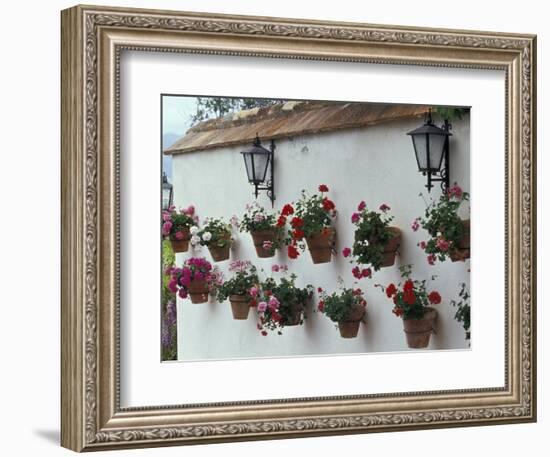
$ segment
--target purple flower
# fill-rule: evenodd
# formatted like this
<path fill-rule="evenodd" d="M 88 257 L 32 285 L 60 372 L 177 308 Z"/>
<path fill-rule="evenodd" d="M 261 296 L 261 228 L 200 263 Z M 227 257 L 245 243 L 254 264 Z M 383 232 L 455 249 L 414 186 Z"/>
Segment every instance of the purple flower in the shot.
<path fill-rule="evenodd" d="M 258 303 L 258 311 L 261 312 L 265 312 L 267 309 L 268 304 L 264 301 Z"/>
<path fill-rule="evenodd" d="M 269 309 L 276 312 L 280 304 L 279 300 L 273 295 L 271 295 L 269 299 L 268 305 Z"/>
<path fill-rule="evenodd" d="M 173 224 L 169 221 L 165 221 L 162 227 L 162 233 L 164 236 L 168 236 L 169 235 Z"/>
<path fill-rule="evenodd" d="M 383 212 L 385 212 L 391 209 L 387 204 L 383 203 L 384 204 L 380 205 L 379 210 Z"/>
<path fill-rule="evenodd" d="M 436 244 L 437 248 L 444 252 L 448 250 L 450 246 L 450 242 L 441 237 L 440 236 L 437 240 Z"/>
<path fill-rule="evenodd" d="M 420 227 L 419 223 L 419 219 L 417 218 L 418 219 L 414 219 L 411 225 L 412 230 L 416 232 L 419 228 Z"/>
<path fill-rule="evenodd" d="M 279 265 L 275 264 L 271 267 L 272 272 L 279 272 L 280 269 Z"/>

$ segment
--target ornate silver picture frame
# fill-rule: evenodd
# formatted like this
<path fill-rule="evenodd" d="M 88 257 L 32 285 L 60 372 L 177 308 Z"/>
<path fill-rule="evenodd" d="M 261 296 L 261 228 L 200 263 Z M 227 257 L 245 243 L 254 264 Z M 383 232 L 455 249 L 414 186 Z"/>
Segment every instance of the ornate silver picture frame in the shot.
<path fill-rule="evenodd" d="M 77 451 L 283 438 L 307 436 L 528 422 L 536 421 L 536 219 L 536 37 L 531 35 L 312 21 L 303 20 L 85 6 L 78 6 L 62 11 L 62 259 L 62 386 L 62 446 Z M 438 391 L 332 396 L 166 406 L 120 407 L 120 275 L 119 228 L 120 216 L 119 159 L 120 137 L 120 57 L 127 50 L 163 53 L 182 53 L 405 65 L 503 71 L 505 75 L 505 187 L 502 191 L 505 199 L 505 304 L 505 340 L 504 387 Z"/>

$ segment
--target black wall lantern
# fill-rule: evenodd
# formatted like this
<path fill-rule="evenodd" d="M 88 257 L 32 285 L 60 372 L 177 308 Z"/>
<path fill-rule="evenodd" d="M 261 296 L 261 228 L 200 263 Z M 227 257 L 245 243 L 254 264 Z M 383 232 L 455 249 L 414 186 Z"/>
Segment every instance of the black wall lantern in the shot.
<path fill-rule="evenodd" d="M 424 125 L 407 133 L 412 139 L 419 172 L 427 177 L 427 188 L 429 193 L 433 186 L 432 182 L 441 182 L 441 186 L 444 191 L 448 190 L 450 177 L 449 150 L 449 138 L 452 134 L 450 132 L 452 126 L 446 118 L 442 127 L 438 127 L 433 123 L 431 109 L 426 115 L 425 121 Z"/>
<path fill-rule="evenodd" d="M 255 188 L 255 197 L 257 198 L 260 190 L 267 190 L 267 195 L 271 201 L 273 207 L 275 198 L 274 187 L 274 158 L 275 144 L 272 139 L 269 150 L 262 146 L 261 142 L 257 134 L 256 138 L 251 148 L 241 152 L 243 156 L 249 183 L 253 184 Z M 270 171 L 268 175 L 268 167 Z"/>
<path fill-rule="evenodd" d="M 169 183 L 165 172 L 163 172 L 162 183 L 162 210 L 168 210 L 171 205 L 172 207 L 173 199 L 173 184 Z"/>

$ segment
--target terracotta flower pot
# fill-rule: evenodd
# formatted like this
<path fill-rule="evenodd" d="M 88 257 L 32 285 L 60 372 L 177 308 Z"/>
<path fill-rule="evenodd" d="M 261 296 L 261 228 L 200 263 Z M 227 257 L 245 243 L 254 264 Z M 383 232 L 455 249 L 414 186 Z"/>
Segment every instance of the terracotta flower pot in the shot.
<path fill-rule="evenodd" d="M 267 241 L 274 243 L 277 235 L 277 232 L 274 230 L 266 230 L 262 231 L 254 231 L 250 232 L 253 239 L 254 244 L 258 257 L 262 258 L 266 258 L 273 257 L 275 253 L 275 249 L 264 249 L 263 244 Z"/>
<path fill-rule="evenodd" d="M 437 316 L 437 312 L 434 308 L 428 307 L 422 319 L 409 319 L 403 320 L 404 330 L 406 334 L 407 343 L 409 348 L 419 349 L 427 347 L 429 343 L 431 334 L 434 329 Z"/>
<path fill-rule="evenodd" d="M 209 251 L 213 260 L 217 262 L 223 261 L 229 259 L 230 253 L 230 243 L 229 241 L 231 236 L 232 235 L 228 234 L 222 238 L 228 242 L 224 247 L 214 246 L 208 246 Z"/>
<path fill-rule="evenodd" d="M 235 320 L 245 320 L 248 318 L 250 307 L 250 297 L 246 295 L 230 295 L 229 299 L 231 306 L 232 313 Z"/>
<path fill-rule="evenodd" d="M 209 292 L 208 283 L 204 280 L 197 281 L 192 279 L 188 287 L 188 293 L 190 297 L 192 303 L 196 304 L 205 303 L 208 301 Z"/>
<path fill-rule="evenodd" d="M 313 263 L 316 264 L 327 263 L 331 261 L 331 256 L 334 244 L 335 236 L 335 229 L 330 228 L 312 236 L 306 237 L 306 241 Z"/>
<path fill-rule="evenodd" d="M 470 257 L 470 219 L 466 220 L 463 220 L 462 223 L 464 227 L 465 233 L 463 237 L 459 240 L 457 248 L 451 250 L 450 257 L 453 262 L 460 261 L 464 261 Z"/>
<path fill-rule="evenodd" d="M 187 252 L 189 247 L 190 235 L 189 228 L 187 228 L 180 231 L 183 233 L 183 239 L 179 240 L 178 240 L 174 238 L 170 238 L 170 241 L 172 249 L 174 253 L 178 253 Z"/>
<path fill-rule="evenodd" d="M 388 227 L 387 231 L 388 230 L 392 235 L 385 246 L 384 245 L 383 258 L 380 267 L 388 267 L 394 265 L 395 261 L 396 253 L 400 245 L 401 241 L 402 233 L 400 229 L 396 227 Z"/>
<path fill-rule="evenodd" d="M 348 321 L 338 322 L 339 331 L 342 338 L 354 338 L 357 336 L 361 321 L 363 318 L 366 311 L 364 306 L 357 305 L 351 310 Z"/>
<path fill-rule="evenodd" d="M 302 315 L 305 308 L 306 307 L 302 304 L 298 304 L 292 306 L 289 314 L 286 319 L 284 323 L 284 326 L 294 326 L 299 325 L 302 321 Z"/>

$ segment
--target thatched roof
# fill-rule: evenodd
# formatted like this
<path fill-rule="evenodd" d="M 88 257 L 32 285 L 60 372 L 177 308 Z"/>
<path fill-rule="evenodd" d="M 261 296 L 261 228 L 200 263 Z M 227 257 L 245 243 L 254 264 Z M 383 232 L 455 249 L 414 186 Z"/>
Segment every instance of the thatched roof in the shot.
<path fill-rule="evenodd" d="M 293 137 L 353 128 L 364 127 L 397 120 L 422 117 L 428 111 L 428 106 L 411 105 L 340 102 L 290 101 L 262 108 L 247 110 L 216 119 L 201 122 L 187 131 L 185 135 L 164 151 L 165 154 L 175 154 L 252 143 L 257 134 L 264 140 Z"/>

